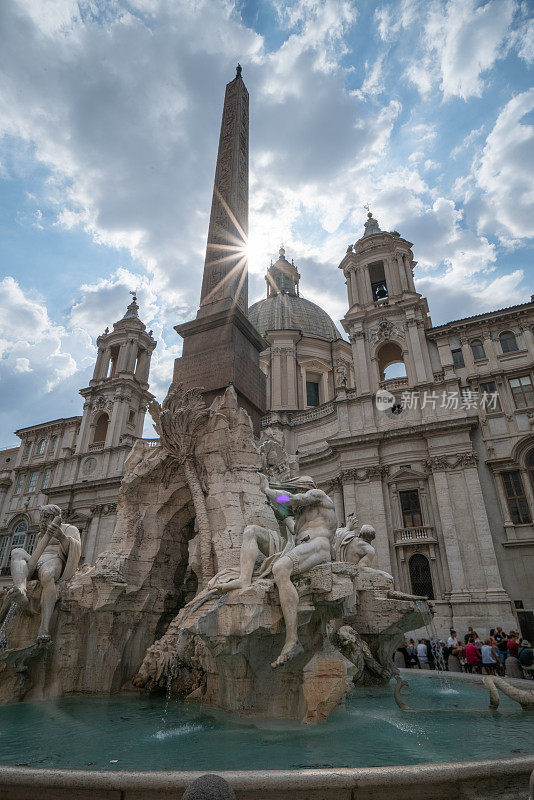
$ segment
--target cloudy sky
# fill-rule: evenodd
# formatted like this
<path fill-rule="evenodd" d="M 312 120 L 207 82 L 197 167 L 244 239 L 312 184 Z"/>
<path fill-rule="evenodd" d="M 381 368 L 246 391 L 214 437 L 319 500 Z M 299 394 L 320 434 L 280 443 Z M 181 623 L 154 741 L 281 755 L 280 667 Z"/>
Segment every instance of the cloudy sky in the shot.
<path fill-rule="evenodd" d="M 428 297 L 433 324 L 528 300 L 534 289 L 531 269 L 534 231 L 534 91 L 532 84 L 534 29 L 531 3 L 514 0 L 85 0 L 0 0 L 0 446 L 16 442 L 15 428 L 82 412 L 77 389 L 88 384 L 95 356 L 94 337 L 123 314 L 130 289 L 137 289 L 143 319 L 159 339 L 151 375 L 152 389 L 160 396 L 166 391 L 181 343 L 172 326 L 193 316 L 198 302 L 224 88 L 240 60 L 251 97 L 250 301 L 263 297 L 265 270 L 282 241 L 302 273 L 302 294 L 319 303 L 338 321 L 346 310 L 345 285 L 337 266 L 349 245 L 362 235 L 367 202 L 384 229 L 397 229 L 414 244 L 417 288 Z"/>

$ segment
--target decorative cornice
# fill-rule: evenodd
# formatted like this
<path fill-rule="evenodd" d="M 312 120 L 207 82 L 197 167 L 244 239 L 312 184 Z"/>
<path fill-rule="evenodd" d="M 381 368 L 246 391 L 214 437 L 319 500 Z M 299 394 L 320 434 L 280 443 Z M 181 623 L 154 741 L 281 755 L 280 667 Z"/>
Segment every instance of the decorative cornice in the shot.
<path fill-rule="evenodd" d="M 380 480 L 383 478 L 388 477 L 390 468 L 389 465 L 373 465 L 365 467 L 357 467 L 341 471 L 341 479 L 343 482 L 350 481 L 356 481 L 361 482 L 371 480 Z"/>
<path fill-rule="evenodd" d="M 426 460 L 425 459 L 424 465 L 427 470 L 433 472 L 448 471 L 468 467 L 476 467 L 478 463 L 478 455 L 473 451 L 468 451 L 470 452 L 461 453 L 451 462 L 447 456 L 433 456 Z"/>

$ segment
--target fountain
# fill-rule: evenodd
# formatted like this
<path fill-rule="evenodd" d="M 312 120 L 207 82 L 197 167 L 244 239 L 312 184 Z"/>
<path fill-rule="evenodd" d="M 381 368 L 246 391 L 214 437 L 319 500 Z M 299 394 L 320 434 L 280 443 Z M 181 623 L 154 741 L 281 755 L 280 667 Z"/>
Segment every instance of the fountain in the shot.
<path fill-rule="evenodd" d="M 517 788 L 534 764 L 525 754 L 533 720 L 506 696 L 498 711 L 484 709 L 484 737 L 479 736 L 480 715 L 460 714 L 447 729 L 441 715 L 422 710 L 417 718 L 395 707 L 390 680 L 401 681 L 391 656 L 405 633 L 423 625 L 429 611 L 422 599 L 395 591 L 392 576 L 375 568 L 372 525 L 337 527 L 333 501 L 307 476 L 299 475 L 297 458 L 286 453 L 279 434 L 266 430 L 259 437 L 259 420 L 265 410 L 265 381 L 257 360 L 264 343 L 246 317 L 246 270 L 239 255 L 218 265 L 207 253 L 200 308 L 195 320 L 179 327 L 185 343 L 166 399 L 149 407 L 160 439 L 156 445 L 138 439 L 128 457 L 118 501 L 117 523 L 109 545 L 92 566 L 78 567 L 79 535 L 52 506 L 43 508 L 43 523 L 35 557 L 20 552 L 12 558 L 14 587 L 2 602 L 0 673 L 0 729 L 17 733 L 0 739 L 0 785 L 7 797 L 63 798 L 76 795 L 117 798 L 173 797 L 196 776 L 189 770 L 235 769 L 228 776 L 242 799 L 278 797 L 349 799 L 365 791 L 376 800 L 390 796 L 393 779 L 398 798 L 459 796 L 462 787 L 483 772 L 487 798 L 496 785 L 502 798 L 518 797 Z M 247 232 L 248 97 L 240 73 L 228 86 L 208 246 L 226 246 Z M 486 690 L 464 685 L 456 704 L 487 704 Z M 415 681 L 430 706 L 452 703 L 434 692 L 428 678 Z M 43 559 L 60 559 L 62 581 L 51 585 Z M 498 715 L 506 712 L 513 721 L 504 747 Z M 472 757 L 499 761 L 439 764 L 465 757 L 467 741 Z M 235 209 L 238 221 L 228 219 L 227 208 Z"/>

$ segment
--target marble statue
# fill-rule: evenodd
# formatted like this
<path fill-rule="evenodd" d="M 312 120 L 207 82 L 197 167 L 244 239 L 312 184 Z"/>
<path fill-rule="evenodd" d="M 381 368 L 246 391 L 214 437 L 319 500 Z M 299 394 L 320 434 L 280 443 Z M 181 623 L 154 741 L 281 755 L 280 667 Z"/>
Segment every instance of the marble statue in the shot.
<path fill-rule="evenodd" d="M 293 494 L 270 488 L 268 478 L 260 473 L 261 490 L 278 516 L 287 514 L 284 520 L 287 533 L 286 541 L 276 532 L 258 525 L 249 525 L 244 529 L 240 558 L 240 570 L 238 578 L 230 579 L 230 569 L 218 574 L 209 585 L 227 593 L 234 589 L 244 589 L 251 585 L 255 564 L 261 552 L 268 557 L 262 565 L 260 572 L 261 578 L 271 571 L 277 586 L 286 629 L 286 639 L 281 653 L 271 666 L 276 668 L 293 659 L 303 651 L 298 639 L 297 621 L 298 594 L 290 576 L 304 573 L 316 566 L 331 561 L 331 546 L 337 526 L 334 503 L 324 491 L 317 489 L 314 480 L 306 476 L 294 480 L 304 490 Z"/>
<path fill-rule="evenodd" d="M 332 544 L 332 560 L 357 564 L 360 571 L 365 571 L 377 574 L 387 578 L 392 579 L 390 574 L 372 567 L 377 552 L 372 544 L 376 536 L 375 528 L 367 524 L 361 526 L 359 533 L 355 532 L 358 520 L 352 513 L 348 518 L 348 526 L 337 529 Z"/>
<path fill-rule="evenodd" d="M 75 526 L 61 522 L 61 509 L 55 505 L 43 505 L 41 509 L 40 536 L 31 555 L 21 548 L 14 548 L 11 553 L 11 574 L 14 586 L 7 592 L 0 610 L 0 625 L 5 618 L 9 609 L 13 603 L 28 613 L 33 613 L 28 595 L 27 582 L 33 578 L 35 571 L 41 589 L 40 608 L 41 614 L 37 642 L 45 643 L 50 641 L 49 625 L 57 598 L 57 583 L 69 580 L 77 569 L 81 554 L 81 540 L 79 531 Z"/>

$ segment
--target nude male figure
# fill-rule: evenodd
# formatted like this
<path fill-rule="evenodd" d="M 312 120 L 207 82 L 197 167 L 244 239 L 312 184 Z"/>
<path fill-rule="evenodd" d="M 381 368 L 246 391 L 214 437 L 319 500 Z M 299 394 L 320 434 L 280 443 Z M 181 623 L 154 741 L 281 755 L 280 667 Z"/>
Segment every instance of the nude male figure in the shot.
<path fill-rule="evenodd" d="M 261 489 L 274 509 L 279 511 L 281 503 L 288 509 L 294 520 L 293 526 L 286 518 L 286 525 L 295 538 L 295 547 L 283 549 L 272 565 L 272 573 L 277 586 L 286 628 L 286 640 L 280 655 L 271 666 L 276 668 L 296 657 L 304 649 L 298 640 L 297 623 L 298 592 L 291 581 L 291 575 L 304 573 L 313 567 L 331 560 L 330 548 L 337 526 L 335 508 L 332 500 L 321 490 L 317 489 L 312 478 L 300 478 L 298 483 L 310 486 L 309 490 L 296 494 L 286 494 L 279 490 L 270 489 L 267 477 L 260 473 Z M 251 583 L 255 564 L 260 552 L 272 556 L 269 550 L 272 543 L 273 532 L 257 524 L 245 527 L 240 557 L 240 577 L 218 587 L 223 591 L 248 587 Z"/>
<path fill-rule="evenodd" d="M 372 565 L 376 556 L 376 552 L 375 548 L 371 543 L 376 537 L 375 529 L 370 525 L 362 525 L 358 535 L 355 531 L 357 520 L 353 515 L 350 515 L 347 528 L 339 529 L 334 541 L 334 549 L 333 558 L 342 561 L 358 564 L 358 567 L 362 570 L 379 574 L 387 578 L 391 579 L 392 577 L 389 573 L 375 569 Z"/>
<path fill-rule="evenodd" d="M 66 581 L 74 574 L 79 562 L 81 551 L 80 533 L 75 526 L 61 523 L 61 509 L 55 505 L 46 505 L 41 508 L 40 537 L 31 556 L 23 548 L 15 548 L 11 553 L 11 574 L 13 581 L 13 586 L 7 594 L 0 610 L 0 625 L 4 619 L 12 603 L 29 612 L 30 602 L 27 593 L 27 581 L 33 578 L 35 570 L 42 589 L 41 598 L 41 616 L 37 642 L 42 643 L 50 641 L 49 626 L 51 618 L 57 599 L 57 589 L 56 582 L 60 579 Z"/>

